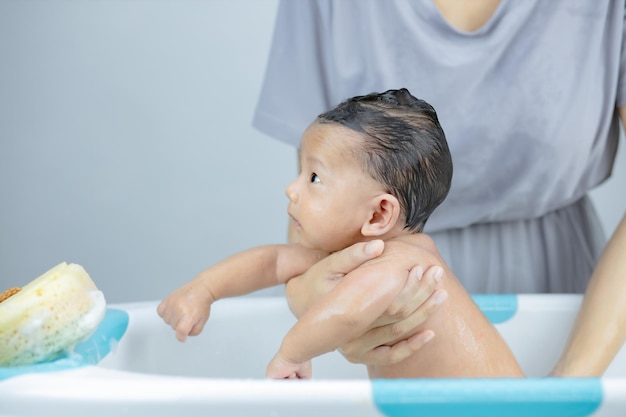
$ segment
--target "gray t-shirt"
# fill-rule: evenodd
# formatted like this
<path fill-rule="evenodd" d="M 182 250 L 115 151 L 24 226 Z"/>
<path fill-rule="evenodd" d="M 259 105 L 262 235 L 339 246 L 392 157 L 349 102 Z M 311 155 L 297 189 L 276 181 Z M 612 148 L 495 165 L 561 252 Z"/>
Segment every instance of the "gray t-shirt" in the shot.
<path fill-rule="evenodd" d="M 320 0 L 316 1 L 284 1 L 280 3 L 265 81 L 253 125 L 263 132 L 297 146 L 303 131 L 317 115 L 351 96 L 405 87 L 435 107 L 449 143 L 454 161 L 454 175 L 450 194 L 428 221 L 426 231 L 431 232 L 485 222 L 534 218 L 577 201 L 610 174 L 619 137 L 618 121 L 615 107 L 626 103 L 624 35 L 624 2 L 603 0 L 503 0 L 489 21 L 476 32 L 462 32 L 449 25 L 431 0 Z"/>
<path fill-rule="evenodd" d="M 352 96 L 405 87 L 436 108 L 453 156 L 454 170 L 451 192 L 427 222 L 425 230 L 433 237 L 443 258 L 471 293 L 583 292 L 605 242 L 603 232 L 586 193 L 610 175 L 619 138 L 619 123 L 615 106 L 626 105 L 626 52 L 624 48 L 624 0 L 503 0 L 487 23 L 474 33 L 462 32 L 449 25 L 431 0 L 289 0 L 280 2 L 266 75 L 253 124 L 258 130 L 297 147 L 302 132 L 317 115 Z"/>

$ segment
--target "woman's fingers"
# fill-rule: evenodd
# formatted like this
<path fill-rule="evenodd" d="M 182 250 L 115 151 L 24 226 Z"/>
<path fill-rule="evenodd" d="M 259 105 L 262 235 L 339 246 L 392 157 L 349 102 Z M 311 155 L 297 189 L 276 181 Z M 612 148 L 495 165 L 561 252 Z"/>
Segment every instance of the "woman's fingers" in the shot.
<path fill-rule="evenodd" d="M 422 311 L 413 317 L 413 324 L 421 317 L 427 319 L 432 314 L 429 314 L 437 304 L 429 303 L 426 307 L 424 304 L 433 296 L 442 280 L 443 274 L 443 269 L 438 266 L 431 266 L 424 272 L 424 268 L 418 265 L 410 270 L 405 286 L 398 296 L 384 314 L 371 326 L 372 328 L 404 320 L 412 316 L 421 309 Z"/>
<path fill-rule="evenodd" d="M 405 289 L 410 290 L 417 285 L 415 297 L 411 302 L 418 307 L 408 309 L 400 308 L 390 314 L 396 318 L 395 322 L 388 317 L 380 320 L 385 324 L 372 328 L 360 336 L 344 344 L 339 350 L 350 362 L 374 365 L 385 365 L 399 362 L 417 351 L 434 336 L 433 332 L 427 329 L 416 333 L 415 329 L 421 325 L 433 315 L 447 298 L 448 294 L 444 289 L 436 289 L 442 278 L 443 269 L 437 266 L 426 269 L 422 276 L 422 280 L 417 279 L 422 272 L 415 268 L 412 269 Z"/>
<path fill-rule="evenodd" d="M 350 362 L 371 365 L 385 366 L 401 362 L 410 356 L 416 353 L 436 335 L 432 330 L 423 330 L 407 339 L 402 340 L 390 346 L 385 345 L 376 347 L 370 350 L 361 352 L 356 356 L 350 356 L 350 354 L 342 349 L 339 350 Z"/>

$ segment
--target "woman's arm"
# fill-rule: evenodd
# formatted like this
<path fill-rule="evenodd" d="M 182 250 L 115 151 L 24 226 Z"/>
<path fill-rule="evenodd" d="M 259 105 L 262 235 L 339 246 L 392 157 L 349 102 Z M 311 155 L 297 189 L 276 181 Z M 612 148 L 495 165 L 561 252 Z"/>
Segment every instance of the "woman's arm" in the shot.
<path fill-rule="evenodd" d="M 596 376 L 601 376 L 606 370 L 626 339 L 626 214 L 605 248 L 595 269 L 587 289 L 578 315 L 562 356 L 551 373 L 552 376 L 569 376 L 573 377 Z"/>
<path fill-rule="evenodd" d="M 564 351 L 551 373 L 554 376 L 599 376 L 604 373 L 626 339 L 626 212 L 624 217 L 607 244 L 592 275 L 580 309 Z M 622 127 L 626 126 L 626 105 L 619 108 Z"/>

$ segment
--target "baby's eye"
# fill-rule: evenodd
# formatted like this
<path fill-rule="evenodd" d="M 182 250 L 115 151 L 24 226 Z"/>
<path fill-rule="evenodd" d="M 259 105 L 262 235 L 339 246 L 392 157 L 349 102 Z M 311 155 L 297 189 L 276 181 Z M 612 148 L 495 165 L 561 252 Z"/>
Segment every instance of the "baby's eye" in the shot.
<path fill-rule="evenodd" d="M 310 177 L 310 182 L 313 183 L 318 183 L 320 182 L 320 178 L 319 177 L 316 173 L 312 173 Z"/>

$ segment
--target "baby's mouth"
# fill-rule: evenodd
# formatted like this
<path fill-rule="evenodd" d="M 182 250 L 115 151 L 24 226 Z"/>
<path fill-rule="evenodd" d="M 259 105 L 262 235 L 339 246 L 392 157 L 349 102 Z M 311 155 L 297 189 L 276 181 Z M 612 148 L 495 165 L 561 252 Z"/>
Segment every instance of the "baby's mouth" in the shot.
<path fill-rule="evenodd" d="M 294 216 L 290 214 L 289 216 L 290 216 L 292 223 L 293 227 L 297 229 L 301 229 L 302 227 L 300 223 L 298 221 Z"/>

